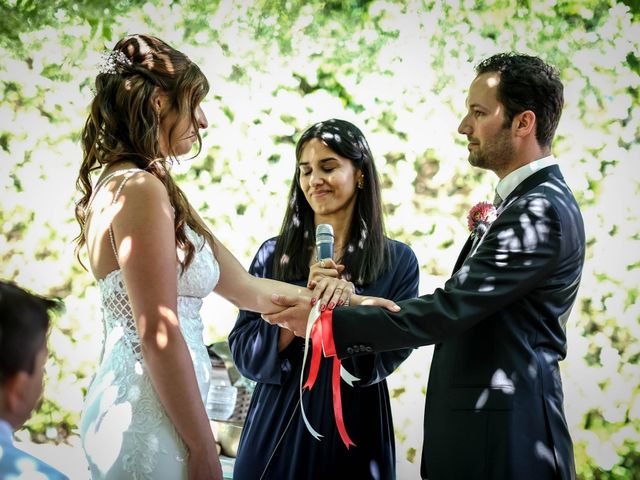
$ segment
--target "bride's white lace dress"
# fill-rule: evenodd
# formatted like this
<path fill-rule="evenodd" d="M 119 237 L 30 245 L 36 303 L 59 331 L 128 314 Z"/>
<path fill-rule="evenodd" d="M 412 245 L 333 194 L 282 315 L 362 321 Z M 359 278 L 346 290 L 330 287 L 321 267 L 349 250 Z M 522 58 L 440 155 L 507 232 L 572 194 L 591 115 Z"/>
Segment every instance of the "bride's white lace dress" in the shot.
<path fill-rule="evenodd" d="M 140 343 L 121 271 L 115 270 L 99 281 L 103 316 L 104 338 L 103 351 L 99 368 L 87 393 L 81 419 L 80 434 L 93 479 L 186 479 L 187 454 L 184 445 L 166 414 L 152 385 L 141 351 Z M 203 327 L 199 312 L 204 297 L 212 291 L 220 277 L 218 265 L 208 245 L 200 236 L 187 227 L 187 235 L 197 248 L 192 263 L 181 273 L 177 271 L 178 313 L 181 330 L 191 354 L 202 400 L 205 405 L 211 373 L 211 364 L 203 339 Z M 149 280 L 149 288 L 153 288 L 153 279 Z"/>

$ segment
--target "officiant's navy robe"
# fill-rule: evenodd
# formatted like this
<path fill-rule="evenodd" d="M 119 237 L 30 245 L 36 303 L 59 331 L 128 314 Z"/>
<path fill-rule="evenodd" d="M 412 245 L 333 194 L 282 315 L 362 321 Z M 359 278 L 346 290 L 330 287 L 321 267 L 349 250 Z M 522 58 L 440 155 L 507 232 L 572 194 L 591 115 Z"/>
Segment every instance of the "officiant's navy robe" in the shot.
<path fill-rule="evenodd" d="M 299 405 L 299 392 L 304 343 L 298 336 L 280 353 L 277 347 L 280 328 L 269 324 L 252 312 L 241 311 L 229 338 L 234 361 L 242 375 L 257 382 L 243 430 L 234 470 L 234 480 L 274 479 L 283 480 L 343 479 L 395 479 L 395 448 L 393 424 L 386 378 L 412 352 L 412 348 L 379 354 L 368 354 L 343 362 L 346 369 L 360 379 L 353 388 L 341 382 L 342 405 L 347 432 L 356 445 L 346 449 L 336 428 L 332 403 L 331 375 L 332 361 L 322 358 L 316 383 L 311 391 L 305 391 L 303 398 L 305 412 L 312 427 L 323 436 L 319 441 L 313 438 L 303 423 Z M 405 244 L 387 239 L 391 254 L 391 266 L 378 280 L 357 290 L 357 294 L 384 297 L 396 301 L 415 297 L 418 293 L 419 269 L 414 252 Z M 276 239 L 272 238 L 263 244 L 253 260 L 250 271 L 254 276 L 272 278 L 273 255 Z M 306 287 L 307 278 L 296 283 Z"/>

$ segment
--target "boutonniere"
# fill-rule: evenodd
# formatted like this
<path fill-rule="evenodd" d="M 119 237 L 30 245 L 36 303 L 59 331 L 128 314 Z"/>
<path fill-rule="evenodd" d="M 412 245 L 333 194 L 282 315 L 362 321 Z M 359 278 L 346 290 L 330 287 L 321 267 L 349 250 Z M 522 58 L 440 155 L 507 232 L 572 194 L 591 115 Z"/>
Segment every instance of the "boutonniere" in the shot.
<path fill-rule="evenodd" d="M 474 237 L 482 236 L 497 217 L 497 212 L 495 206 L 489 202 L 484 201 L 477 204 L 471 208 L 467 216 L 467 221 L 468 227 Z"/>

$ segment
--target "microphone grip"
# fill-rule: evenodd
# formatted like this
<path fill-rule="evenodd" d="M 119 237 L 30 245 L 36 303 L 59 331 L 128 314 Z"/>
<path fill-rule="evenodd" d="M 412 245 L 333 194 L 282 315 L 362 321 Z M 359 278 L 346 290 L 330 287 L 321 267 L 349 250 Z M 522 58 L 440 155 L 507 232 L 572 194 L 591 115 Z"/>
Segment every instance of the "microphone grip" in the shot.
<path fill-rule="evenodd" d="M 332 239 L 326 240 L 322 239 L 317 241 L 316 250 L 316 259 L 319 261 L 325 259 L 333 259 L 333 243 Z"/>

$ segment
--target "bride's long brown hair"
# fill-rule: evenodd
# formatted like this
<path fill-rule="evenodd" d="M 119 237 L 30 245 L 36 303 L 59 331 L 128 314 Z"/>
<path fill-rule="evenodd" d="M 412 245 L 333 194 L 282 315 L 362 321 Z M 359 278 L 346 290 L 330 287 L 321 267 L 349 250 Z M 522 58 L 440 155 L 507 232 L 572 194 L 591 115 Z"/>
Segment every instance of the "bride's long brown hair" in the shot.
<path fill-rule="evenodd" d="M 185 55 L 157 38 L 145 35 L 131 35 L 120 40 L 113 49 L 113 53 L 109 56 L 110 62 L 95 78 L 95 96 L 91 104 L 90 112 L 82 132 L 83 159 L 77 180 L 77 187 L 82 195 L 76 204 L 76 218 L 80 226 L 80 232 L 76 239 L 76 254 L 80 260 L 79 251 L 86 242 L 85 229 L 89 202 L 93 192 L 92 172 L 118 161 L 129 161 L 158 178 L 165 185 L 174 214 L 176 245 L 186 252 L 181 266 L 188 266 L 192 259 L 196 249 L 186 236 L 185 225 L 189 225 L 195 231 L 203 236 L 213 248 L 214 243 L 212 235 L 198 220 L 193 213 L 186 197 L 167 170 L 167 160 L 160 150 L 158 135 L 161 118 L 152 105 L 152 98 L 157 88 L 168 97 L 170 109 L 178 113 L 178 119 L 188 111 L 195 131 L 200 132 L 195 114 L 196 109 L 209 90 L 208 81 L 197 65 Z M 169 144 L 169 160 L 175 157 L 173 146 Z M 201 137 L 197 132 L 198 142 L 198 154 L 202 147 Z M 170 128 L 169 139 L 172 135 L 175 125 Z"/>

